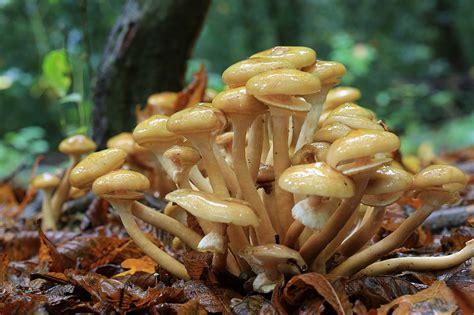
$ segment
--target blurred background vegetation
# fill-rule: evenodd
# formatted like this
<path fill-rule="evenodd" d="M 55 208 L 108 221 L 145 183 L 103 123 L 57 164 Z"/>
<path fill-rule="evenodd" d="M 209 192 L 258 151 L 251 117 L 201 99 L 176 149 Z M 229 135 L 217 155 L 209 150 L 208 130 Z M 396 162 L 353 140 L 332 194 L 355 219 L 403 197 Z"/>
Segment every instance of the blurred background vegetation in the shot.
<path fill-rule="evenodd" d="M 189 75 L 203 61 L 210 73 L 210 88 L 221 89 L 220 73 L 229 65 L 248 56 L 254 52 L 278 45 L 302 45 L 314 48 L 320 59 L 335 60 L 345 64 L 349 72 L 342 84 L 356 86 L 362 90 L 363 97 L 360 103 L 374 110 L 393 129 L 402 135 L 403 152 L 414 152 L 419 144 L 428 140 L 439 150 L 455 149 L 474 143 L 474 27 L 474 0 L 426 0 L 422 1 L 400 0 L 381 1 L 331 0 L 214 0 L 188 68 Z M 108 34 L 124 4 L 125 0 L 0 0 L 0 35 L 2 39 L 0 53 L 0 178 L 20 165 L 30 163 L 36 154 L 54 150 L 63 136 L 90 131 L 91 97 L 90 89 Z"/>

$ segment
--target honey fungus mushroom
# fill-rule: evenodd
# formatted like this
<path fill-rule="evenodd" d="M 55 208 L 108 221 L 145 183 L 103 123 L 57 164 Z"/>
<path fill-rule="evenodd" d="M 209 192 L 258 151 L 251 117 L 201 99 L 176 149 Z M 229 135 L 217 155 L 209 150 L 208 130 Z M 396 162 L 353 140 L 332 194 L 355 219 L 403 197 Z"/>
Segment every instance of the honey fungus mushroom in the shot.
<path fill-rule="evenodd" d="M 342 104 L 347 103 L 353 103 L 361 98 L 361 93 L 359 89 L 352 87 L 344 86 L 340 86 L 331 89 L 328 93 L 326 99 L 323 109 L 323 111 L 327 111 L 332 110 Z"/>
<path fill-rule="evenodd" d="M 32 182 L 33 187 L 42 191 L 43 193 L 42 206 L 41 210 L 42 216 L 42 220 L 41 224 L 43 230 L 56 230 L 56 221 L 51 208 L 51 198 L 54 191 L 60 183 L 60 179 L 56 176 L 49 173 L 44 173 L 35 177 Z"/>
<path fill-rule="evenodd" d="M 145 235 L 138 226 L 132 214 L 132 206 L 135 201 L 143 198 L 143 192 L 149 189 L 149 182 L 147 178 L 141 174 L 133 171 L 125 170 L 117 170 L 102 176 L 95 180 L 92 187 L 93 192 L 97 195 L 107 200 L 118 213 L 127 232 L 137 245 L 160 266 L 179 278 L 186 279 L 190 279 L 183 264 L 167 254 L 158 247 L 150 240 Z"/>

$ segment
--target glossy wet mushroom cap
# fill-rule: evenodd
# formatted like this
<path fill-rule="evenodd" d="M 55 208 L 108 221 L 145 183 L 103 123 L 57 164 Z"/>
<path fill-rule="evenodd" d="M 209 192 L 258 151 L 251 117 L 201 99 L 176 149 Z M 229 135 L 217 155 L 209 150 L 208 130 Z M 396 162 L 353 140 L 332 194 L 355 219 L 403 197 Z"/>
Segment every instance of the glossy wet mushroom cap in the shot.
<path fill-rule="evenodd" d="M 116 170 L 100 177 L 95 180 L 92 187 L 92 191 L 98 196 L 108 199 L 118 199 L 137 200 L 143 198 L 143 193 L 149 189 L 150 185 L 149 179 L 140 173 L 128 170 Z"/>
<path fill-rule="evenodd" d="M 93 182 L 99 177 L 117 169 L 121 168 L 125 161 L 128 152 L 118 148 L 112 148 L 93 153 L 89 155 L 80 162 L 72 169 L 70 177 L 70 182 L 72 186 L 81 189 L 83 189 L 91 187 Z"/>
<path fill-rule="evenodd" d="M 168 130 L 167 127 L 168 117 L 163 115 L 154 115 L 137 125 L 133 132 L 133 136 L 136 142 L 140 145 L 145 147 L 152 146 L 156 144 L 166 144 L 170 145 L 182 141 L 182 137 Z"/>
<path fill-rule="evenodd" d="M 48 173 L 44 173 L 42 174 L 37 176 L 33 179 L 32 184 L 36 189 L 53 189 L 57 187 L 59 185 L 60 181 L 59 177 L 55 175 Z"/>
<path fill-rule="evenodd" d="M 361 98 L 361 94 L 360 90 L 356 88 L 350 87 L 340 86 L 342 87 L 337 87 L 330 90 L 327 95 L 325 104 L 324 106 L 325 110 L 331 110 L 342 104 L 350 102 L 355 102 Z"/>
<path fill-rule="evenodd" d="M 307 195 L 315 195 L 324 197 L 347 198 L 353 196 L 355 189 L 353 181 L 349 177 L 345 176 L 329 167 L 326 163 L 322 162 L 307 164 L 292 166 L 283 172 L 279 179 L 279 184 L 281 188 L 292 193 Z"/>
<path fill-rule="evenodd" d="M 269 58 L 275 60 L 284 60 L 288 61 L 293 64 L 297 68 L 302 68 L 311 65 L 316 62 L 316 52 L 312 49 L 307 47 L 297 46 L 278 46 L 271 48 L 255 54 L 249 58 Z"/>
<path fill-rule="evenodd" d="M 467 180 L 466 176 L 461 170 L 456 167 L 448 165 L 431 165 L 421 171 L 415 175 L 412 188 L 415 190 L 442 190 L 452 192 L 457 192 L 461 190 L 466 186 Z"/>
<path fill-rule="evenodd" d="M 238 62 L 234 64 L 229 67 L 223 72 L 222 77 L 224 83 L 230 87 L 234 87 L 245 86 L 248 80 L 254 76 L 267 71 L 284 68 L 290 69 L 294 69 L 295 67 L 292 63 L 288 61 L 283 59 L 267 58 L 253 58 Z"/>
<path fill-rule="evenodd" d="M 208 103 L 201 103 L 196 106 L 182 110 L 174 114 L 168 119 L 167 125 L 168 131 L 185 136 L 190 134 L 215 132 L 216 133 L 223 129 L 227 125 L 227 120 L 223 112 Z"/>
<path fill-rule="evenodd" d="M 247 115 L 256 116 L 267 111 L 267 107 L 259 101 L 253 96 L 248 93 L 245 87 L 237 87 L 239 88 L 229 89 L 224 91 L 218 94 L 213 100 L 212 105 L 227 114 L 240 114 Z"/>
<path fill-rule="evenodd" d="M 292 165 L 307 164 L 317 162 L 325 162 L 328 149 L 329 149 L 330 143 L 326 142 L 316 142 L 304 145 L 301 149 L 297 150 L 293 155 L 291 159 Z"/>
<path fill-rule="evenodd" d="M 340 82 L 340 78 L 346 74 L 346 69 L 344 65 L 333 61 L 329 61 L 317 60 L 317 62 L 311 66 L 303 68 L 302 70 L 313 74 L 317 76 L 320 80 L 322 85 L 334 85 Z"/>
<path fill-rule="evenodd" d="M 60 143 L 58 148 L 60 152 L 69 155 L 80 155 L 89 153 L 96 150 L 96 145 L 94 141 L 88 137 L 83 135 L 75 135 L 65 139 Z"/>
<path fill-rule="evenodd" d="M 153 109 L 153 114 L 170 115 L 175 112 L 175 103 L 177 99 L 177 93 L 173 92 L 162 92 L 160 93 L 156 93 L 149 96 L 147 101 L 147 105 Z"/>
<path fill-rule="evenodd" d="M 236 199 L 228 198 L 224 199 L 220 198 L 213 194 L 187 189 L 179 189 L 167 194 L 165 199 L 177 204 L 190 213 L 198 218 L 204 219 L 210 221 L 210 222 L 232 224 L 242 226 L 258 226 L 259 220 L 251 208 L 247 204 Z"/>
<path fill-rule="evenodd" d="M 318 142 L 325 142 L 332 143 L 338 139 L 343 137 L 347 135 L 353 129 L 348 126 L 344 124 L 336 122 L 336 123 L 324 125 L 323 127 L 318 129 L 315 133 L 313 137 L 313 141 Z"/>
<path fill-rule="evenodd" d="M 107 148 L 119 148 L 124 150 L 125 151 L 129 154 L 133 152 L 135 143 L 132 133 L 128 132 L 123 132 L 121 133 L 116 135 L 110 138 L 109 139 L 106 144 Z"/>
<path fill-rule="evenodd" d="M 191 166 L 197 164 L 201 160 L 201 156 L 197 150 L 192 147 L 186 146 L 175 145 L 164 152 L 164 157 L 170 160 L 176 165 L 187 166 Z"/>
<path fill-rule="evenodd" d="M 248 246 L 244 248 L 239 252 L 239 256 L 245 259 L 256 273 L 260 273 L 263 272 L 266 266 L 271 265 L 275 268 L 282 264 L 286 264 L 289 262 L 296 264 L 304 272 L 307 268 L 306 263 L 301 256 L 298 251 L 279 244 L 269 244 L 271 245 Z"/>
<path fill-rule="evenodd" d="M 332 110 L 328 116 L 328 118 L 331 116 L 338 116 L 355 117 L 359 117 L 368 118 L 366 119 L 372 120 L 375 118 L 373 112 L 363 107 L 353 103 L 345 103 L 343 104 L 338 106 Z"/>

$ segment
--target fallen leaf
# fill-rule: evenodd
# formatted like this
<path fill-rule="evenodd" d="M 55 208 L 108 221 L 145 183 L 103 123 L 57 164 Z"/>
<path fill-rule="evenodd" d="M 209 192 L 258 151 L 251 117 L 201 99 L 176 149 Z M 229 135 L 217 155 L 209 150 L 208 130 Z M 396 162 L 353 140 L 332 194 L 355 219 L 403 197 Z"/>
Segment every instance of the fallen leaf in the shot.
<path fill-rule="evenodd" d="M 193 74 L 193 79 L 183 90 L 178 93 L 176 102 L 175 103 L 175 112 L 179 111 L 185 108 L 193 106 L 202 101 L 204 97 L 207 84 L 207 75 L 206 70 L 204 64 L 201 64 L 198 72 Z"/>
<path fill-rule="evenodd" d="M 453 314 L 458 309 L 454 295 L 444 281 L 437 281 L 432 286 L 413 295 L 405 295 L 398 298 L 387 304 L 382 306 L 377 310 L 379 315 L 384 315 L 391 314 L 395 315 L 408 314 L 437 314 L 444 315 Z"/>
<path fill-rule="evenodd" d="M 196 280 L 192 280 L 186 282 L 183 289 L 185 297 L 190 300 L 196 299 L 208 312 L 220 312 L 226 314 L 231 314 L 230 302 L 232 298 L 240 298 L 240 295 L 235 292 L 225 288 L 210 286 L 206 285 L 203 281 Z"/>
<path fill-rule="evenodd" d="M 300 305 L 303 301 L 312 299 L 315 297 L 320 296 L 339 314 L 344 314 L 345 312 L 341 301 L 334 288 L 325 276 L 314 272 L 295 276 L 291 278 L 284 289 L 282 298 L 283 298 L 285 302 L 292 306 Z"/>
<path fill-rule="evenodd" d="M 261 295 L 253 295 L 251 296 L 246 296 L 243 300 L 238 299 L 236 304 L 233 305 L 232 308 L 233 313 L 238 315 L 251 314 L 279 314 L 277 310 L 273 307 L 274 306 Z"/>
<path fill-rule="evenodd" d="M 40 226 L 38 230 L 40 242 L 39 254 L 38 256 L 39 264 L 46 264 L 49 271 L 56 272 L 62 272 L 65 270 L 65 266 L 63 258 L 61 254 L 57 251 L 56 247 L 46 236 L 42 230 Z"/>
<path fill-rule="evenodd" d="M 156 263 L 147 256 L 144 256 L 138 259 L 132 258 L 131 258 L 124 260 L 121 264 L 122 268 L 130 269 L 114 276 L 114 278 L 117 277 L 122 277 L 128 275 L 132 275 L 138 272 L 155 273 Z"/>
<path fill-rule="evenodd" d="M 192 280 L 200 280 L 202 277 L 204 272 L 209 271 L 212 261 L 212 253 L 204 253 L 193 251 L 189 251 L 184 254 L 184 264 L 187 271 L 190 276 Z"/>

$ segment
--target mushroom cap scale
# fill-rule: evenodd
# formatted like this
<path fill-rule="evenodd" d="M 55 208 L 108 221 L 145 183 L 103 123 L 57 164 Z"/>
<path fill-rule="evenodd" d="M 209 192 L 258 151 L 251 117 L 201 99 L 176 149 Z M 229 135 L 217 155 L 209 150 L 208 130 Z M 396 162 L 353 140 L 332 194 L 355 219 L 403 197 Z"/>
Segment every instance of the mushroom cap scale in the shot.
<path fill-rule="evenodd" d="M 328 151 L 326 160 L 329 165 L 334 168 L 343 168 L 350 167 L 354 160 L 361 159 L 365 159 L 367 163 L 374 167 L 379 163 L 376 162 L 385 163 L 391 160 L 384 155 L 399 149 L 400 145 L 399 138 L 394 134 L 386 131 L 370 130 L 353 130 L 345 136 L 334 141 L 331 145 Z M 354 165 L 354 169 L 363 167 L 363 165 Z"/>
<path fill-rule="evenodd" d="M 330 90 L 327 95 L 325 105 L 325 109 L 330 110 L 342 104 L 349 102 L 353 102 L 359 100 L 361 97 L 361 93 L 359 89 L 351 87 L 347 87 L 341 86 L 342 87 L 337 87 Z"/>
<path fill-rule="evenodd" d="M 109 199 L 126 199 L 135 200 L 143 198 L 143 192 L 149 189 L 150 185 L 149 179 L 140 173 L 128 170 L 116 170 L 100 177 L 95 180 L 92 187 L 93 192 L 98 196 Z"/>
<path fill-rule="evenodd" d="M 316 52 L 312 49 L 307 47 L 297 46 L 278 46 L 256 53 L 249 58 L 261 58 L 259 57 L 269 58 L 275 60 L 284 60 L 288 61 L 293 64 L 297 68 L 302 68 L 310 65 L 316 62 Z"/>
<path fill-rule="evenodd" d="M 321 82 L 317 77 L 309 73 L 293 69 L 278 69 L 259 74 L 251 78 L 246 85 L 247 91 L 251 94 L 256 96 L 277 95 L 305 95 L 317 93 L 321 88 Z"/>
<path fill-rule="evenodd" d="M 156 114 L 143 121 L 137 125 L 133 132 L 133 136 L 136 142 L 140 145 L 145 147 L 149 145 L 158 144 L 170 144 L 179 142 L 183 138 L 178 135 L 172 132 L 167 129 L 167 125 L 168 117 L 163 115 Z"/>
<path fill-rule="evenodd" d="M 260 57 L 262 58 L 253 58 L 244 60 L 236 63 L 227 68 L 222 74 L 222 78 L 225 84 L 226 84 L 230 87 L 234 87 L 245 86 L 246 82 L 252 77 L 261 73 L 272 70 L 284 68 L 290 69 L 294 69 L 295 67 L 292 63 L 284 59 L 266 58 Z"/>
<path fill-rule="evenodd" d="M 245 87 L 237 87 L 239 88 L 229 89 L 224 91 L 218 94 L 212 101 L 212 105 L 227 114 L 239 114 L 252 116 L 256 116 L 265 112 L 269 109 L 254 97 L 248 93 Z"/>
<path fill-rule="evenodd" d="M 317 162 L 317 163 L 298 165 L 290 167 L 283 172 L 279 179 L 278 183 L 282 189 L 296 194 L 313 195 L 325 197 L 342 198 L 348 198 L 354 195 L 355 190 L 353 181 L 348 177 L 332 169 L 325 162 Z"/>
<path fill-rule="evenodd" d="M 72 169 L 70 177 L 70 182 L 72 186 L 81 189 L 89 188 L 97 178 L 121 167 L 125 162 L 127 154 L 124 150 L 117 148 L 108 149 L 96 152 L 89 155 L 80 162 Z"/>
<path fill-rule="evenodd" d="M 415 175 L 412 188 L 416 190 L 443 190 L 451 192 L 457 192 L 463 189 L 467 183 L 467 179 L 465 174 L 461 170 L 456 167 L 448 165 L 431 165 L 421 171 Z"/>
<path fill-rule="evenodd" d="M 184 136 L 199 133 L 216 133 L 223 129 L 227 125 L 227 120 L 223 112 L 213 106 L 209 103 L 199 103 L 198 105 L 180 111 L 174 114 L 168 119 L 167 126 L 168 130 L 170 131 Z"/>
<path fill-rule="evenodd" d="M 80 155 L 95 151 L 96 145 L 94 141 L 88 137 L 84 135 L 75 135 L 65 139 L 60 143 L 58 148 L 60 152 L 69 155 Z"/>
<path fill-rule="evenodd" d="M 166 195 L 165 199 L 177 204 L 196 217 L 213 222 L 231 224 L 242 226 L 253 226 L 255 227 L 259 225 L 259 219 L 250 207 L 246 204 L 236 199 L 229 198 L 225 199 L 222 199 L 213 194 L 187 189 L 178 189 Z"/>
<path fill-rule="evenodd" d="M 51 189 L 55 188 L 59 185 L 60 181 L 59 177 L 55 175 L 48 173 L 44 173 L 42 174 L 37 176 L 33 179 L 32 184 L 36 189 Z"/>
<path fill-rule="evenodd" d="M 346 69 L 344 65 L 337 62 L 331 61 L 327 61 L 317 60 L 314 64 L 303 69 L 305 71 L 313 74 L 317 76 L 320 80 L 322 84 L 335 84 L 339 83 L 339 78 L 346 74 Z"/>

